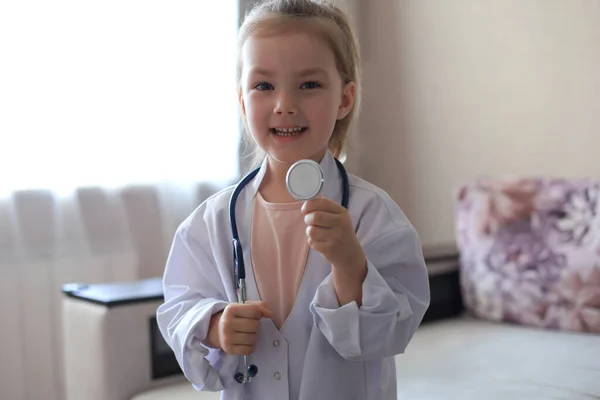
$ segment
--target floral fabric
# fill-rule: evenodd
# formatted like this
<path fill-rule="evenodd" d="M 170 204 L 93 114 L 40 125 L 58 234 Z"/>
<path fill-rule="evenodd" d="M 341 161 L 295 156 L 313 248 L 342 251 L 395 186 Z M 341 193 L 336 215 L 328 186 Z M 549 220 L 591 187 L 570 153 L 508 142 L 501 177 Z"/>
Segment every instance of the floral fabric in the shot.
<path fill-rule="evenodd" d="M 455 208 L 457 243 L 461 256 L 461 284 L 465 305 L 474 315 L 482 318 L 552 329 L 600 333 L 600 180 L 524 179 L 512 180 L 479 180 L 463 184 L 457 192 Z"/>

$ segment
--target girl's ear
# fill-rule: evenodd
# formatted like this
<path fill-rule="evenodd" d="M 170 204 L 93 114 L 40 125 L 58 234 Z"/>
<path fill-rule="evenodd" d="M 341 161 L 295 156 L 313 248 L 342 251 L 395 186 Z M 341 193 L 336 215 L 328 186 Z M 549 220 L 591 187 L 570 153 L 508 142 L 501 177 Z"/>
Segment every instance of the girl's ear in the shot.
<path fill-rule="evenodd" d="M 352 81 L 345 84 L 342 88 L 342 92 L 340 101 L 340 105 L 338 109 L 337 119 L 340 120 L 346 117 L 352 108 L 354 104 L 356 95 L 356 84 Z"/>
<path fill-rule="evenodd" d="M 239 102 L 242 115 L 242 116 L 246 117 L 246 113 L 245 104 L 243 97 L 243 92 L 241 88 L 238 88 L 238 100 Z"/>

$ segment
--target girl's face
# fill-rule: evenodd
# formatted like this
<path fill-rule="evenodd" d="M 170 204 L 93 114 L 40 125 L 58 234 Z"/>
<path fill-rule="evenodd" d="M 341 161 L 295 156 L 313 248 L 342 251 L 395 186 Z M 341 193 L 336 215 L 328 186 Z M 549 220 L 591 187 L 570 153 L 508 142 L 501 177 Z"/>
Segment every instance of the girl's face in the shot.
<path fill-rule="evenodd" d="M 328 149 L 328 143 L 332 134 L 336 120 L 344 118 L 351 109 L 355 95 L 355 83 L 342 84 L 342 79 L 336 67 L 334 55 L 326 43 L 315 36 L 299 31 L 289 31 L 280 35 L 252 37 L 247 40 L 242 49 L 242 57 L 243 67 L 241 79 L 240 104 L 250 131 L 257 144 L 273 159 L 286 164 L 302 159 L 312 159 L 319 162 Z"/>

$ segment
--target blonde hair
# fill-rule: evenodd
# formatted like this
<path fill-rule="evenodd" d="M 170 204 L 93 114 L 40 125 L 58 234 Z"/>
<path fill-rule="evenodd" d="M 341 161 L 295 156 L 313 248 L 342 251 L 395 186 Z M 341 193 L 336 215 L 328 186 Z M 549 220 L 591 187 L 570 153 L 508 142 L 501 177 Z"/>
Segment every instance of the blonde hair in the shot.
<path fill-rule="evenodd" d="M 241 91 L 241 81 L 243 66 L 241 51 L 244 44 L 248 38 L 261 33 L 277 33 L 283 30 L 312 28 L 330 47 L 334 55 L 337 68 L 344 84 L 354 82 L 356 89 L 356 97 L 351 109 L 344 118 L 336 121 L 333 133 L 329 142 L 329 149 L 336 158 L 344 157 L 348 147 L 348 132 L 358 107 L 360 96 L 360 58 L 357 40 L 349 19 L 346 14 L 329 1 L 321 0 L 266 0 L 252 9 L 246 16 L 238 34 L 237 62 L 236 79 L 238 90 Z M 246 142 L 254 146 L 247 124 L 244 120 L 245 136 Z M 260 161 L 264 156 L 256 147 L 254 153 L 253 165 Z"/>

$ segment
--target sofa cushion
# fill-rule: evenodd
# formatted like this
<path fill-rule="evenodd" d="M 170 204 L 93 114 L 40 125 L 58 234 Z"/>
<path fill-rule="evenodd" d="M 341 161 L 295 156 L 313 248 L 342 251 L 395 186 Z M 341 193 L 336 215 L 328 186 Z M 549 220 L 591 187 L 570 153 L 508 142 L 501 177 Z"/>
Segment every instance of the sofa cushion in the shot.
<path fill-rule="evenodd" d="M 529 179 L 507 180 L 482 180 L 465 183 L 458 190 L 456 201 L 457 244 L 460 252 L 460 273 L 464 304 L 475 316 L 497 321 L 504 321 L 552 329 L 593 332 L 600 333 L 600 180 Z"/>
<path fill-rule="evenodd" d="M 425 400 L 497 400 L 512 399 L 542 400 L 553 399 L 586 400 L 600 397 L 600 358 L 596 349 L 600 349 L 600 335 L 585 333 L 550 330 L 463 317 L 421 325 L 403 356 L 396 357 L 398 384 L 398 399 Z"/>

